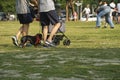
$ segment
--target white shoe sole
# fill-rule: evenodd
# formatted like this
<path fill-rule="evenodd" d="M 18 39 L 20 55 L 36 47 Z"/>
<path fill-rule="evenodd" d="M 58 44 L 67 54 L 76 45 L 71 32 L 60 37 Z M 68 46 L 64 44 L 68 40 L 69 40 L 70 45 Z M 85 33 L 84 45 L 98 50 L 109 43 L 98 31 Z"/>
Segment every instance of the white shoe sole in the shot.
<path fill-rule="evenodd" d="M 12 39 L 13 43 L 15 46 L 19 46 L 15 36 L 13 36 Z"/>

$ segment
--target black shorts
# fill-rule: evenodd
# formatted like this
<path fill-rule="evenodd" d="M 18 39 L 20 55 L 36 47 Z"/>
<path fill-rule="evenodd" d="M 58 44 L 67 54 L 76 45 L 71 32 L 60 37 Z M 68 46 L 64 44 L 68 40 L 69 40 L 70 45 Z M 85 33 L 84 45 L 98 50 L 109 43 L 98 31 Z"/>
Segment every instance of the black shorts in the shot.
<path fill-rule="evenodd" d="M 49 26 L 51 22 L 52 25 L 56 25 L 54 24 L 59 23 L 59 18 L 55 10 L 51 10 L 53 11 L 45 12 L 40 12 L 40 20 L 42 28 L 44 26 Z"/>
<path fill-rule="evenodd" d="M 120 16 L 120 13 L 118 13 L 118 16 Z"/>
<path fill-rule="evenodd" d="M 112 16 L 116 16 L 116 11 L 114 11 L 113 13 L 112 11 Z"/>
<path fill-rule="evenodd" d="M 28 24 L 32 22 L 33 20 L 33 19 L 30 13 L 26 13 L 28 14 L 17 14 L 17 16 L 19 20 L 20 23 L 23 24 Z"/>

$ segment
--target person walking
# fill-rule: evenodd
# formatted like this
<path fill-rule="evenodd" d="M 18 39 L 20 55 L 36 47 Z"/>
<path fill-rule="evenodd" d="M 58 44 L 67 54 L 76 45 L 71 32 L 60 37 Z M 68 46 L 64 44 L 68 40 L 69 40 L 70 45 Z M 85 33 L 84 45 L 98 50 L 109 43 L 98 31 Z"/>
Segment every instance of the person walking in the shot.
<path fill-rule="evenodd" d="M 22 23 L 22 25 L 19 29 L 16 35 L 14 36 L 12 36 L 13 43 L 15 46 L 19 46 L 19 45 L 18 41 L 21 34 L 23 35 L 21 36 L 25 36 L 28 35 L 29 25 L 33 20 L 33 18 L 30 11 L 29 4 L 27 0 L 16 0 L 16 11 L 18 19 L 21 25 Z M 35 0 L 31 0 L 33 1 Z"/>
<path fill-rule="evenodd" d="M 104 6 L 104 5 L 100 7 L 97 11 L 98 13 L 97 14 L 96 27 L 96 28 L 100 28 L 101 18 L 103 16 L 105 16 L 105 19 L 108 24 L 109 24 L 111 29 L 115 28 L 114 27 L 114 25 L 112 21 L 110 16 L 111 8 L 108 6 Z"/>
<path fill-rule="evenodd" d="M 85 13 L 86 21 L 87 22 L 89 17 L 90 11 L 89 4 L 84 8 L 83 13 Z"/>
<path fill-rule="evenodd" d="M 51 47 L 52 46 L 53 48 L 54 45 L 52 41 L 53 37 L 56 33 L 58 30 L 60 26 L 59 18 L 55 10 L 55 8 L 54 1 L 52 0 L 38 0 L 39 9 L 40 17 L 40 22 L 42 27 L 43 37 L 44 44 Z M 47 39 L 48 31 L 48 27 L 51 23 L 53 26 L 52 31 L 51 31 L 49 36 Z"/>
<path fill-rule="evenodd" d="M 110 17 L 113 22 L 113 15 L 112 14 L 115 10 L 116 4 L 115 6 L 114 0 L 112 0 L 110 4 L 108 5 L 106 1 L 103 2 L 103 5 L 106 6 L 110 6 L 111 9 L 110 13 Z M 105 22 L 105 24 L 103 28 L 107 28 L 107 24 L 109 23 Z"/>

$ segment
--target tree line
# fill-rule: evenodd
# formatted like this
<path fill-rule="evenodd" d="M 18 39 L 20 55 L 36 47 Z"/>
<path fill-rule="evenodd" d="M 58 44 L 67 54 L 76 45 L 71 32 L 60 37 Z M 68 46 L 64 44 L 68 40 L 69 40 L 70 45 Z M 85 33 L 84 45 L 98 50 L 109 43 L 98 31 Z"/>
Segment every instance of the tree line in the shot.
<path fill-rule="evenodd" d="M 0 12 L 10 12 L 15 13 L 15 0 L 0 0 Z M 83 7 L 87 4 L 93 5 L 91 4 L 96 4 L 101 0 L 54 0 L 56 4 L 60 3 L 61 4 L 61 8 L 64 9 L 66 9 L 67 2 L 81 1 L 80 2 L 82 1 L 83 3 Z M 112 0 L 103 0 L 108 2 L 108 3 Z M 117 3 L 118 0 L 113 0 Z M 74 6 L 75 8 L 75 5 Z"/>
<path fill-rule="evenodd" d="M 0 12 L 10 12 L 15 13 L 15 0 L 0 0 Z"/>

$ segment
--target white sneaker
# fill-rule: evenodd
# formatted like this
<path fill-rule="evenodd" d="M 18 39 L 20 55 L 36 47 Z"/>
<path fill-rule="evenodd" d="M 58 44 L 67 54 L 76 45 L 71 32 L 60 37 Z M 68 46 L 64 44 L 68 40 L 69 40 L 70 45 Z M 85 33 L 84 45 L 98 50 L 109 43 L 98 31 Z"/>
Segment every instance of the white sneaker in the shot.
<path fill-rule="evenodd" d="M 17 46 L 19 46 L 18 41 L 16 37 L 17 36 L 12 36 L 12 40 L 14 45 Z"/>
<path fill-rule="evenodd" d="M 55 47 L 55 45 L 51 42 L 47 41 L 44 43 L 48 45 L 48 46 Z"/>

